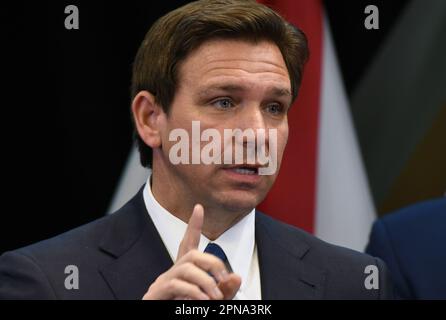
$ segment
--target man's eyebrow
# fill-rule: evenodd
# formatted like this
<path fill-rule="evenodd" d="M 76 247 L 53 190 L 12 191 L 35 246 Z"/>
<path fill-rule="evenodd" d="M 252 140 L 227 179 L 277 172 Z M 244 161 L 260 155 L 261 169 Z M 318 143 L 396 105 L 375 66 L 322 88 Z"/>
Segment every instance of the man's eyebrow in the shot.
<path fill-rule="evenodd" d="M 217 91 L 232 92 L 240 92 L 246 90 L 246 88 L 245 87 L 240 85 L 229 84 L 227 85 L 213 85 L 200 89 L 198 93 L 200 97 L 201 96 L 205 96 L 210 93 Z M 289 89 L 285 88 L 278 87 L 274 87 L 268 90 L 272 94 L 279 97 L 286 96 L 290 98 L 292 97 L 292 95 Z"/>
<path fill-rule="evenodd" d="M 243 86 L 231 84 L 226 84 L 228 85 L 213 85 L 205 87 L 200 89 L 198 93 L 201 96 L 205 96 L 210 93 L 217 91 L 234 92 L 240 92 L 246 90 Z"/>
<path fill-rule="evenodd" d="M 291 98 L 292 96 L 292 95 L 289 89 L 283 88 L 275 87 L 271 90 L 274 95 L 279 96 L 287 96 Z"/>

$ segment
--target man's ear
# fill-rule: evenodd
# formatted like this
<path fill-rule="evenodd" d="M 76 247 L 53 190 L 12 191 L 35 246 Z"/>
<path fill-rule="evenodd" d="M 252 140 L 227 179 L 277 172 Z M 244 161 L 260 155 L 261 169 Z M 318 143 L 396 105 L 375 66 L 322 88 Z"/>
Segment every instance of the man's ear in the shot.
<path fill-rule="evenodd" d="M 161 127 L 165 118 L 165 114 L 161 106 L 157 104 L 153 95 L 147 91 L 140 91 L 133 100 L 132 105 L 132 112 L 137 132 L 142 140 L 149 146 L 152 148 L 157 148 L 161 146 Z"/>

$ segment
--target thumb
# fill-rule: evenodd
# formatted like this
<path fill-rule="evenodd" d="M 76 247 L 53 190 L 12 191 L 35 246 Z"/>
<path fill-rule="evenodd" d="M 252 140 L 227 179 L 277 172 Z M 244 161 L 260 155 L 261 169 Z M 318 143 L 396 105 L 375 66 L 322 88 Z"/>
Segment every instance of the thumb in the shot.
<path fill-rule="evenodd" d="M 219 288 L 223 294 L 225 300 L 232 300 L 237 293 L 241 285 L 241 277 L 233 273 L 231 273 L 226 280 L 220 282 L 218 285 Z"/>

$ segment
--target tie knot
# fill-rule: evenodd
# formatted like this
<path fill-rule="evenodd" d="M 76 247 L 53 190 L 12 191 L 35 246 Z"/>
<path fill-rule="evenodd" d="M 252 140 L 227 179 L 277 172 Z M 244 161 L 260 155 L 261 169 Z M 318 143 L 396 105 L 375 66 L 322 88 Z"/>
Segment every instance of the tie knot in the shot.
<path fill-rule="evenodd" d="M 212 254 L 216 256 L 222 260 L 223 262 L 227 261 L 227 257 L 222 248 L 217 244 L 213 243 L 209 243 L 205 249 L 204 252 Z"/>
<path fill-rule="evenodd" d="M 218 244 L 214 243 L 209 243 L 203 252 L 211 254 L 221 259 L 225 265 L 228 270 L 228 272 L 232 272 L 232 269 L 230 265 L 227 257 L 225 253 L 221 247 Z"/>

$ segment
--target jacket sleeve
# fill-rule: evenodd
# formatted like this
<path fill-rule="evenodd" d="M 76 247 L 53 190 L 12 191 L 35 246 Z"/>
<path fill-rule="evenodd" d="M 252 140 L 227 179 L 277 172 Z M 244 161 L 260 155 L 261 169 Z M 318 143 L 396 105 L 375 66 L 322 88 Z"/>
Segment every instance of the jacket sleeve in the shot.
<path fill-rule="evenodd" d="M 41 299 L 56 299 L 55 291 L 53 289 L 48 279 L 37 263 L 29 256 L 17 251 L 10 251 L 12 252 L 7 252 L 0 256 L 0 300 L 15 300 L 28 299 L 32 300 Z"/>

